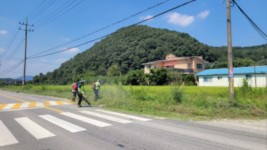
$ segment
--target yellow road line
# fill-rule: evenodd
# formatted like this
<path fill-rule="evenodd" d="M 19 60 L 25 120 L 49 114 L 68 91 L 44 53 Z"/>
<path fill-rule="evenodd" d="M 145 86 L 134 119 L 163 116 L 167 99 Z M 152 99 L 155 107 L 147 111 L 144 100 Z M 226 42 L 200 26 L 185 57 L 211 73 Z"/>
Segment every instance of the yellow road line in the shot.
<path fill-rule="evenodd" d="M 23 102 L 28 102 L 26 101 L 12 96 L 8 96 L 6 95 L 0 94 L 1 96 L 5 97 L 16 100 Z"/>
<path fill-rule="evenodd" d="M 11 106 L 13 107 L 9 109 L 11 110 L 16 109 L 20 109 L 23 104 L 22 102 L 30 102 L 29 103 L 28 108 L 32 108 L 37 107 L 37 102 L 31 102 L 27 101 L 14 97 L 0 94 L 2 96 L 12 99 L 16 100 L 21 101 L 21 103 L 17 103 L 13 105 L 15 106 Z M 43 101 L 43 105 L 44 107 L 43 108 L 54 111 L 60 113 L 64 112 L 62 111 L 61 110 L 50 107 L 48 107 L 52 105 L 51 104 L 49 101 L 45 101 L 44 103 Z M 0 110 L 2 110 L 9 104 L 0 104 Z M 61 101 L 55 101 L 57 105 L 63 105 L 65 104 Z"/>
<path fill-rule="evenodd" d="M 0 104 L 0 110 L 1 110 L 6 106 L 9 104 Z"/>
<path fill-rule="evenodd" d="M 29 106 L 27 107 L 31 108 L 36 107 L 36 104 L 38 103 L 34 102 L 30 102 Z"/>
<path fill-rule="evenodd" d="M 49 102 L 50 101 L 47 101 L 43 103 L 45 107 L 47 107 L 51 105 Z"/>
<path fill-rule="evenodd" d="M 23 103 L 17 103 L 10 109 L 19 109 Z"/>
<path fill-rule="evenodd" d="M 61 101 L 56 101 L 57 105 L 62 105 L 65 104 Z"/>

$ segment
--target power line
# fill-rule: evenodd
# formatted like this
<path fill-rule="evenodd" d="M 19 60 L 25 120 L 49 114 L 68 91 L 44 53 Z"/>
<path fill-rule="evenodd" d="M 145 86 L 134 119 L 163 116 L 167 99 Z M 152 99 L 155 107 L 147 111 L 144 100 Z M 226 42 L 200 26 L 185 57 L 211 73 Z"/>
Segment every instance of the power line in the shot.
<path fill-rule="evenodd" d="M 35 9 L 28 14 L 28 16 L 35 15 L 35 17 L 37 17 L 43 13 L 47 8 L 53 4 L 56 0 L 51 0 L 46 4 L 44 4 L 48 1 L 43 0 Z M 2 56 L 0 56 L 0 58 L 4 58 L 5 56 L 12 46 L 17 36 L 19 31 L 18 26 L 17 26 L 14 32 L 12 37 L 8 43 L 6 47 L 6 50 Z M 17 50 L 18 48 L 22 43 L 22 42 L 24 39 L 18 44 L 17 48 L 14 49 Z M 12 55 L 10 54 L 11 57 L 14 53 L 13 51 Z"/>
<path fill-rule="evenodd" d="M 160 13 L 156 15 L 143 20 L 132 25 L 131 26 L 137 25 L 150 20 L 162 15 L 166 13 L 181 7 L 193 2 L 197 0 L 192 0 L 190 1 L 189 1 L 177 6 L 165 11 Z"/>
<path fill-rule="evenodd" d="M 6 56 L 6 59 L 11 59 L 9 58 L 16 56 L 14 55 L 18 53 L 16 53 L 21 46 L 23 42 L 25 39 L 24 37 L 19 43 L 16 48 L 15 47 L 12 53 L 8 53 L 10 54 Z"/>
<path fill-rule="evenodd" d="M 91 43 L 104 38 L 112 34 L 113 33 L 108 33 L 110 34 L 107 34 L 101 37 L 97 38 L 94 39 L 83 43 L 77 45 L 69 48 L 57 51 L 52 53 L 41 55 L 28 57 L 28 59 L 34 59 L 43 57 L 56 54 L 59 53 L 64 52 L 73 48 L 88 44 L 89 43 Z M 172 8 L 156 15 L 148 19 L 143 20 L 145 21 L 140 21 L 140 22 L 133 24 L 136 25 L 140 24 L 151 19 L 153 19 L 171 11 L 178 8 L 186 5 L 195 1 L 197 0 L 192 0 L 187 2 Z M 17 66 L 13 67 L 10 69 L 11 71 L 6 71 L 6 73 L 5 74 L 10 72 L 12 71 L 19 66 L 23 61 L 23 59 Z"/>
<path fill-rule="evenodd" d="M 44 27 L 44 24 L 48 24 L 56 20 L 64 15 L 79 5 L 83 2 L 85 1 L 83 0 L 81 0 L 77 2 L 77 0 L 73 0 L 75 1 L 72 1 L 60 10 L 57 9 L 54 15 L 52 12 L 51 14 L 47 16 L 47 20 L 42 20 L 44 21 L 39 24 L 42 24 Z"/>
<path fill-rule="evenodd" d="M 47 50 L 45 50 L 39 53 L 32 55 L 34 58 L 34 56 L 42 54 L 46 52 L 51 51 L 66 45 L 77 41 L 94 34 L 111 27 L 116 25 L 127 20 L 143 13 L 147 11 L 157 7 L 164 4 L 165 3 L 171 0 L 165 0 L 161 2 L 147 8 L 131 15 L 127 17 L 110 24 L 99 29 L 84 35 L 73 40 L 59 45 L 54 47 Z"/>
<path fill-rule="evenodd" d="M 238 4 L 235 0 L 233 0 L 233 2 L 237 7 L 240 11 L 250 23 L 257 32 L 266 40 L 267 40 L 267 34 L 260 29 L 257 25 L 245 12 Z"/>
<path fill-rule="evenodd" d="M 41 19 L 36 23 L 38 27 L 38 29 L 40 29 L 47 25 L 48 24 L 52 23 L 53 22 L 67 13 L 82 3 L 85 0 L 81 0 L 77 2 L 78 1 L 76 0 L 71 0 L 73 1 L 68 1 L 68 2 L 64 4 L 60 7 L 56 9 L 51 13 L 45 16 L 44 17 L 42 21 Z M 42 34 L 42 32 L 37 35 L 34 36 L 37 36 L 39 35 Z M 32 37 L 33 36 L 29 37 L 32 38 Z M 77 3 L 75 4 L 76 1 Z M 39 25 L 40 23 L 40 26 L 38 26 Z"/>
<path fill-rule="evenodd" d="M 104 38 L 112 34 L 113 33 L 108 33 L 110 34 L 107 34 L 103 36 L 89 41 L 73 46 L 72 47 L 61 50 L 55 52 L 37 56 L 32 56 L 27 58 L 29 59 L 33 59 L 47 56 L 52 55 L 63 52 L 67 51 L 73 48 L 78 47 L 85 45 L 89 43 L 91 43 Z M 134 26 L 145 22 L 160 16 L 169 12 L 176 9 L 189 4 L 196 1 L 197 0 L 193 0 L 189 1 L 174 7 L 158 14 L 151 17 L 143 20 L 143 21 L 138 22 L 127 27 L 129 27 Z"/>
<path fill-rule="evenodd" d="M 3 55 L 1 55 L 1 58 L 4 58 L 6 54 L 7 54 L 10 49 L 10 48 L 13 44 L 18 34 L 18 31 L 20 30 L 16 30 L 13 34 L 12 38 L 11 38 L 6 47 L 6 49 Z"/>
<path fill-rule="evenodd" d="M 10 73 L 11 72 L 21 65 L 24 61 L 25 60 L 22 60 L 20 61 L 16 64 L 12 66 L 8 69 L 0 73 L 0 75 L 4 75 Z"/>
<path fill-rule="evenodd" d="M 28 59 L 33 59 L 47 56 L 52 55 L 63 52 L 67 51 L 73 48 L 79 47 L 93 42 L 97 41 L 106 37 L 112 34 L 112 33 L 105 35 L 101 37 L 88 41 L 74 46 L 72 47 L 61 50 L 51 53 L 37 56 L 28 57 Z"/>
<path fill-rule="evenodd" d="M 50 7 L 56 2 L 56 0 L 52 0 L 48 1 L 48 2 L 44 0 L 44 1 L 35 8 L 28 16 L 31 17 L 32 21 L 34 21 L 34 19 L 39 17 L 40 16 Z M 32 17 L 30 16 L 33 15 Z"/>

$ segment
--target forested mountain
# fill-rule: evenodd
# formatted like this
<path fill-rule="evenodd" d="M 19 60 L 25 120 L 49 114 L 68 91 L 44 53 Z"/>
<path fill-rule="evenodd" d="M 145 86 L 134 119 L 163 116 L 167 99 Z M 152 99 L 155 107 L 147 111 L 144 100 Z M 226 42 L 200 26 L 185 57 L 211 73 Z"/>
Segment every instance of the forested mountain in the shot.
<path fill-rule="evenodd" d="M 109 68 L 114 65 L 118 67 L 121 74 L 125 74 L 130 70 L 134 70 L 143 68 L 142 63 L 163 59 L 165 59 L 166 54 L 172 53 L 178 56 L 203 56 L 203 58 L 211 63 L 210 67 L 214 68 L 219 67 L 227 67 L 227 47 L 211 47 L 200 42 L 186 33 L 181 33 L 164 29 L 160 29 L 143 26 L 130 26 L 132 27 L 123 28 L 114 33 L 97 43 L 89 49 L 77 55 L 72 59 L 64 63 L 57 69 L 45 75 L 41 74 L 34 78 L 34 82 L 40 82 L 59 83 L 63 84 L 71 81 L 76 77 L 82 74 L 93 75 L 107 75 Z M 252 65 L 256 64 L 259 65 L 266 64 L 265 61 L 267 58 L 267 45 L 260 45 L 262 46 L 247 47 L 243 48 L 239 47 L 234 48 L 234 58 L 238 61 L 234 63 L 235 67 L 245 65 Z"/>

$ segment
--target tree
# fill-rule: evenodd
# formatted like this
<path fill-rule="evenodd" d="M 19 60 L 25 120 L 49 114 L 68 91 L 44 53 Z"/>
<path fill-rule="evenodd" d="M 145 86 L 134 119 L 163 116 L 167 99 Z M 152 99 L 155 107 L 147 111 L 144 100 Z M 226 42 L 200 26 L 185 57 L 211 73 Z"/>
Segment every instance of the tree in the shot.
<path fill-rule="evenodd" d="M 134 70 L 136 71 L 131 71 L 127 74 L 126 79 L 126 84 L 135 85 L 139 85 L 146 82 L 145 81 L 143 70 Z"/>
<path fill-rule="evenodd" d="M 112 64 L 107 70 L 107 75 L 110 76 L 120 76 L 121 74 L 120 68 L 118 64 Z"/>
<path fill-rule="evenodd" d="M 150 79 L 151 84 L 158 85 L 162 85 L 167 83 L 167 70 L 163 68 L 159 68 L 161 69 L 153 69 L 151 70 Z"/>
<path fill-rule="evenodd" d="M 234 63 L 234 67 L 244 67 L 256 65 L 256 64 L 253 60 L 245 58 L 246 59 L 239 58 L 237 59 L 235 59 L 233 63 Z"/>

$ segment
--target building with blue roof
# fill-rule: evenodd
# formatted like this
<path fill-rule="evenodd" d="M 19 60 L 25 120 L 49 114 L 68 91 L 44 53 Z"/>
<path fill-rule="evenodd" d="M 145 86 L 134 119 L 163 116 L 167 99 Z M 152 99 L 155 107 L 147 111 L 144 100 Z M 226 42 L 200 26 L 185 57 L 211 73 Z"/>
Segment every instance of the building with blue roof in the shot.
<path fill-rule="evenodd" d="M 243 67 L 233 68 L 234 85 L 235 87 L 239 87 L 243 85 L 243 80 L 246 80 L 249 84 L 250 86 L 255 87 L 267 87 L 267 66 L 253 66 L 249 67 Z M 198 85 L 201 86 L 227 86 L 229 85 L 228 80 L 229 73 L 228 72 L 228 68 L 222 68 L 220 69 L 210 69 L 202 71 L 196 74 L 198 78 Z"/>

